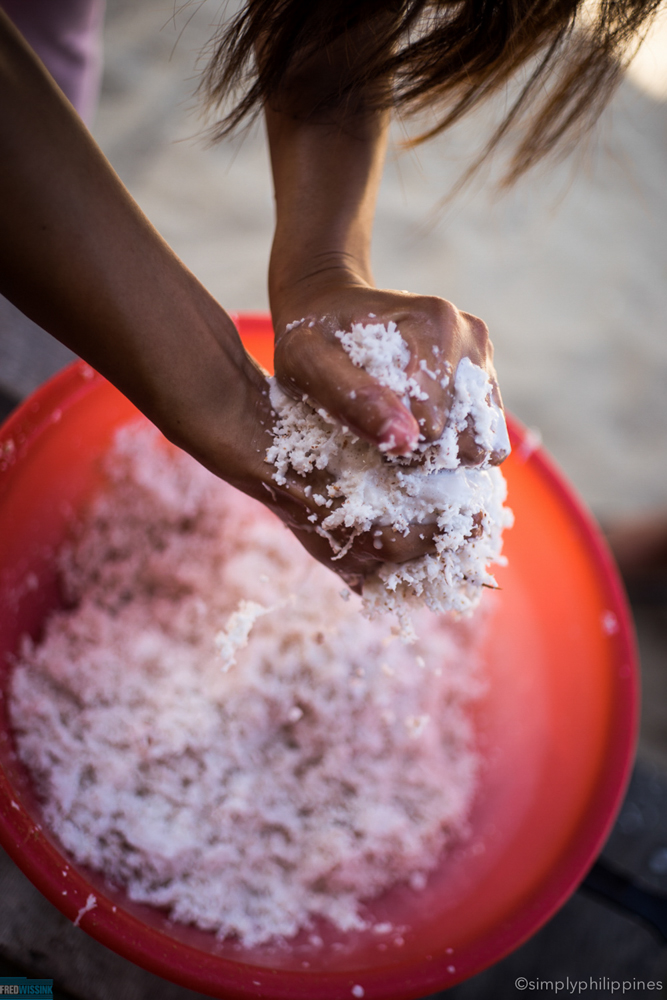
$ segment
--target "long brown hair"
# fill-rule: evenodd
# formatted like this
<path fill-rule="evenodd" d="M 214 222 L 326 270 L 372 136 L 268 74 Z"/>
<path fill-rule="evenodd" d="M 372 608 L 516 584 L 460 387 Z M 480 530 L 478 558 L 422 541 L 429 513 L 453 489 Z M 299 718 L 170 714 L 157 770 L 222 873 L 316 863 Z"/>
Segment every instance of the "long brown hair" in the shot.
<path fill-rule="evenodd" d="M 593 122 L 614 90 L 623 69 L 649 27 L 662 0 L 396 0 L 248 0 L 242 10 L 217 32 L 200 88 L 210 107 L 218 109 L 231 100 L 233 104 L 210 132 L 218 140 L 258 115 L 265 102 L 276 101 L 288 83 L 291 72 L 325 49 L 335 46 L 337 52 L 347 52 L 362 32 L 364 39 L 363 58 L 349 56 L 344 73 L 337 73 L 337 89 L 324 103 L 341 107 L 361 91 L 379 107 L 393 107 L 406 115 L 435 107 L 440 112 L 435 124 L 412 141 L 417 144 L 443 131 L 510 82 L 524 66 L 527 74 L 484 150 L 481 160 L 510 132 L 518 137 L 507 179 L 512 182 L 567 137 L 576 137 Z M 389 80 L 390 86 L 371 86 Z"/>

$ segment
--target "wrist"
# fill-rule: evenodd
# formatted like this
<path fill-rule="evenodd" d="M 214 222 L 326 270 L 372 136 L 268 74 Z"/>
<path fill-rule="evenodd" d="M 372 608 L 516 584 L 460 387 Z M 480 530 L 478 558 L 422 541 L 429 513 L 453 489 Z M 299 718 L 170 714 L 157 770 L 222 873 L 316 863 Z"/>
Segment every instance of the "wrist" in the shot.
<path fill-rule="evenodd" d="M 218 327 L 203 338 L 189 338 L 171 369 L 171 379 L 161 379 L 158 372 L 153 380 L 155 411 L 154 421 L 169 440 L 190 454 L 211 471 L 237 488 L 264 502 L 267 498 L 262 484 L 269 476 L 265 458 L 267 449 L 272 443 L 272 417 L 266 377 L 244 350 L 231 320 L 227 318 L 229 330 Z"/>
<path fill-rule="evenodd" d="M 269 271 L 269 298 L 276 337 L 281 337 L 287 324 L 306 317 L 319 319 L 319 312 L 330 312 L 338 297 L 344 298 L 347 293 L 354 289 L 375 288 L 367 255 L 358 255 L 344 251 L 319 248 L 299 258 L 295 256 L 286 260 L 275 246 Z"/>
<path fill-rule="evenodd" d="M 98 350 L 88 359 L 125 394 L 175 444 L 187 451 L 218 475 L 236 485 L 250 473 L 247 466 L 263 455 L 267 445 L 262 441 L 251 445 L 251 440 L 264 434 L 259 411 L 269 403 L 262 394 L 266 389 L 265 377 L 245 351 L 233 321 L 217 302 L 189 272 L 180 266 L 168 269 L 161 284 L 165 293 L 158 307 L 148 294 L 134 300 L 134 310 L 118 317 L 116 351 L 107 351 L 108 337 L 102 338 L 102 351 Z"/>
<path fill-rule="evenodd" d="M 276 226 L 269 268 L 269 291 L 274 320 L 282 314 L 281 303 L 312 296 L 338 284 L 344 286 L 373 286 L 370 253 L 375 203 L 381 176 L 386 142 L 387 116 L 379 113 L 365 120 L 363 129 L 348 131 L 344 128 L 291 119 L 287 115 L 268 110 L 266 114 L 276 198 Z M 286 322 L 300 317 L 288 316 Z"/>

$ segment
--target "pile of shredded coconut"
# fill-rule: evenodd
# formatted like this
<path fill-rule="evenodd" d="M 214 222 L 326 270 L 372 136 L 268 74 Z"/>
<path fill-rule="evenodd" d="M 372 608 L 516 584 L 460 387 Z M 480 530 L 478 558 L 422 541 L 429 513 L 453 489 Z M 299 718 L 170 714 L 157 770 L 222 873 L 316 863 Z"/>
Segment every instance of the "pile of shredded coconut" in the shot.
<path fill-rule="evenodd" d="M 344 932 L 369 926 L 363 903 L 403 880 L 418 890 L 452 838 L 463 835 L 479 766 L 466 706 L 480 691 L 472 629 L 422 612 L 414 618 L 421 638 L 409 647 L 396 640 L 386 619 L 373 622 L 359 615 L 360 599 L 344 590 L 336 576 L 310 558 L 288 530 L 260 505 L 229 488 L 143 423 L 121 430 L 107 464 L 108 483 L 60 559 L 69 607 L 51 615 L 38 645 L 26 639 L 12 675 L 10 712 L 19 755 L 34 777 L 48 825 L 74 857 L 126 888 L 132 899 L 167 909 L 173 918 L 252 945 L 294 935 L 320 915 Z"/>
<path fill-rule="evenodd" d="M 316 470 L 326 470 L 332 479 L 323 491 L 312 496 L 322 513 L 312 515 L 314 530 L 327 538 L 340 558 L 358 534 L 387 525 L 404 534 L 413 525 L 436 526 L 434 539 L 436 552 L 399 565 L 386 562 L 363 586 L 365 612 L 403 611 L 407 606 L 424 604 L 433 611 L 469 612 L 478 604 L 483 586 L 496 586 L 487 566 L 501 563 L 502 531 L 512 523 L 511 511 L 503 506 L 507 488 L 501 471 L 486 461 L 471 469 L 459 464 L 458 435 L 472 422 L 476 442 L 488 457 L 493 452 L 509 453 L 510 447 L 503 413 L 492 397 L 492 386 L 485 371 L 464 357 L 455 371 L 452 408 L 442 437 L 434 443 L 419 442 L 416 452 L 420 462 L 385 454 L 378 450 L 335 421 L 324 409 L 315 410 L 308 400 L 295 401 L 284 393 L 274 378 L 270 380 L 270 398 L 275 413 L 274 442 L 266 457 L 277 468 L 273 478 L 280 486 L 291 469 L 304 477 Z M 351 331 L 336 334 L 354 364 L 397 393 L 409 407 L 410 398 L 425 399 L 429 397 L 406 372 L 411 355 L 395 323 L 381 324 L 354 324 Z M 421 369 L 445 387 L 449 382 L 448 366 L 438 362 L 438 348 L 434 348 L 433 371 L 422 360 Z M 347 528 L 349 542 L 340 546 L 331 533 Z"/>

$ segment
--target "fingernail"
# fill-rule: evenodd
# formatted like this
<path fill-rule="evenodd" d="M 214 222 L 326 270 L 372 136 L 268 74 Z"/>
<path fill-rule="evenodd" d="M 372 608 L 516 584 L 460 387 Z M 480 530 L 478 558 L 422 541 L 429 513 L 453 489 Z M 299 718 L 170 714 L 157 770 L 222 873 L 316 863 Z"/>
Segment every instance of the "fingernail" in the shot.
<path fill-rule="evenodd" d="M 400 455 L 406 455 L 414 451 L 419 439 L 419 427 L 414 417 L 406 412 L 393 415 L 382 425 L 379 435 L 379 447 L 381 451 L 388 451 Z"/>

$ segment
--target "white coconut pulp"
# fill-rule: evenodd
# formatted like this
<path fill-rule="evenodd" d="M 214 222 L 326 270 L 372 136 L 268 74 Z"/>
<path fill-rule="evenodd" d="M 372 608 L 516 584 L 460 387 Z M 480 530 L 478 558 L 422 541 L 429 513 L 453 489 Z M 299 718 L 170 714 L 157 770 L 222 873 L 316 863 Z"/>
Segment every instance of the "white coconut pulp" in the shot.
<path fill-rule="evenodd" d="M 419 442 L 415 450 L 418 463 L 386 454 L 361 439 L 307 399 L 296 401 L 285 394 L 275 379 L 270 379 L 270 400 L 275 413 L 274 442 L 266 457 L 275 467 L 274 480 L 282 486 L 290 470 L 306 477 L 315 470 L 327 471 L 332 481 L 312 498 L 321 510 L 310 516 L 314 529 L 328 538 L 337 557 L 341 557 L 358 534 L 388 526 L 404 535 L 414 525 L 435 526 L 435 552 L 401 564 L 385 563 L 363 586 L 364 608 L 369 615 L 385 611 L 404 612 L 406 607 L 424 604 L 434 611 L 470 612 L 478 604 L 483 586 L 495 587 L 495 581 L 488 568 L 492 563 L 502 564 L 502 531 L 512 523 L 512 512 L 504 506 L 507 485 L 499 468 L 490 464 L 491 453 L 509 454 L 509 440 L 502 411 L 494 400 L 491 382 L 483 369 L 463 357 L 455 373 L 451 411 L 441 438 L 433 443 Z M 411 354 L 395 323 L 381 324 L 354 324 L 351 331 L 335 334 L 352 361 L 402 398 L 408 407 L 411 399 L 428 399 L 428 395 L 406 371 Z M 472 469 L 460 463 L 458 437 L 471 421 L 475 440 L 483 453 L 483 460 Z M 432 369 L 422 361 L 421 367 L 429 378 L 448 385 L 450 376 L 439 363 L 436 348 Z M 333 535 L 345 528 L 349 541 L 341 547 Z"/>
<path fill-rule="evenodd" d="M 133 899 L 167 909 L 171 917 L 251 946 L 310 927 L 315 916 L 327 918 L 339 932 L 371 928 L 385 947 L 401 947 L 400 929 L 385 921 L 375 925 L 363 903 L 400 881 L 419 892 L 453 838 L 463 836 L 480 766 L 466 705 L 481 692 L 476 673 L 478 630 L 420 611 L 414 615 L 419 638 L 411 647 L 400 643 L 386 619 L 371 621 L 359 615 L 361 601 L 309 555 L 273 514 L 217 479 L 145 425 L 120 431 L 107 465 L 108 484 L 87 514 L 75 541 L 61 551 L 62 582 L 70 606 L 51 615 L 38 645 L 26 639 L 11 678 L 10 712 L 18 753 L 34 778 L 48 826 L 78 861 L 102 872 Z"/>

